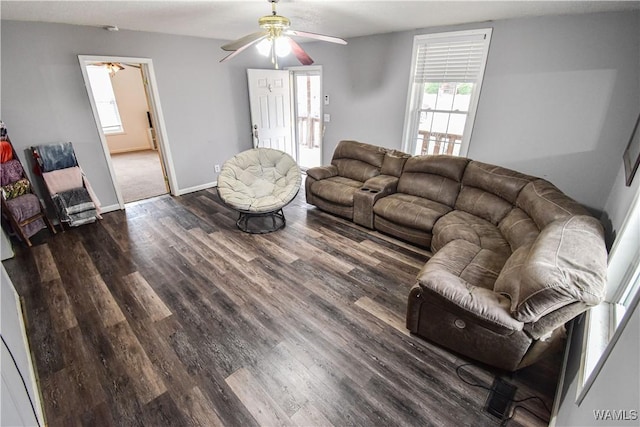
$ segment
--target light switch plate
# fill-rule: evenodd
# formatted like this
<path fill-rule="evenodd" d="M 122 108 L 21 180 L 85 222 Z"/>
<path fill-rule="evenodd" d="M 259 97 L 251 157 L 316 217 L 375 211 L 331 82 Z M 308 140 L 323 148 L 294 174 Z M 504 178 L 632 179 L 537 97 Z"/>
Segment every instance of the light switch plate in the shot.
<path fill-rule="evenodd" d="M 330 114 L 324 114 L 324 118 L 323 118 L 326 123 L 330 122 L 331 119 Z"/>

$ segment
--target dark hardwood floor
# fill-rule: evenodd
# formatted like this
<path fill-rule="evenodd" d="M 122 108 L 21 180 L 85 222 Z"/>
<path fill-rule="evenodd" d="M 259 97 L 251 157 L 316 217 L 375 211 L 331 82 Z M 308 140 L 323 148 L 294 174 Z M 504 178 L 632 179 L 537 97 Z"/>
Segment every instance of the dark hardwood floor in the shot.
<path fill-rule="evenodd" d="M 45 230 L 34 248 L 16 247 L 16 257 L 3 263 L 24 303 L 28 331 L 48 426 L 101 425 L 147 426 L 356 425 L 411 425 L 468 426 L 499 425 L 499 421 L 482 410 L 489 391 L 463 383 L 455 369 L 469 361 L 407 333 L 404 324 L 407 294 L 428 253 L 330 216 L 305 203 L 303 192 L 285 210 L 287 225 L 283 230 L 262 236 L 242 233 L 235 226 L 236 214 L 222 205 L 213 189 L 174 198 L 166 196 L 130 205 L 123 211 L 104 214 L 104 220 L 51 236 Z M 560 355 L 511 375 L 472 363 L 459 372 L 468 381 L 490 387 L 497 373 L 519 387 L 516 399 L 537 395 L 551 408 L 560 366 Z M 509 425 L 546 425 L 527 411 L 519 409 Z M 537 400 L 520 403 L 546 420 L 550 415 Z"/>

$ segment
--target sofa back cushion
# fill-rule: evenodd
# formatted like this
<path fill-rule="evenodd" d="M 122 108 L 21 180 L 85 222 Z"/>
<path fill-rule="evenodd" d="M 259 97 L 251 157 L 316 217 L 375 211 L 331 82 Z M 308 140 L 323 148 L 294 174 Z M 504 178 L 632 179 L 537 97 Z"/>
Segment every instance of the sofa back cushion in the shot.
<path fill-rule="evenodd" d="M 522 246 L 513 253 L 503 268 L 494 286 L 494 291 L 509 297 L 511 301 L 511 310 L 514 318 L 525 323 L 534 322 L 549 313 L 574 302 L 583 302 L 589 306 L 597 305 L 604 296 L 606 281 L 607 259 L 603 229 L 599 221 L 590 216 L 579 215 L 553 222 L 543 229 L 534 243 Z"/>
<path fill-rule="evenodd" d="M 458 196 L 461 180 L 468 161 L 466 158 L 451 156 L 439 155 L 435 156 L 415 156 L 407 159 L 398 183 L 398 192 L 426 198 L 453 207 Z"/>
<path fill-rule="evenodd" d="M 384 157 L 381 169 L 381 174 L 399 177 L 401 176 L 404 166 L 406 162 L 410 155 L 400 151 L 396 150 L 387 150 Z"/>
<path fill-rule="evenodd" d="M 331 163 L 337 167 L 338 171 L 338 175 L 362 182 L 380 174 L 380 171 L 386 151 L 384 148 L 354 141 L 344 140 L 340 141 L 334 152 L 333 158 Z"/>
<path fill-rule="evenodd" d="M 511 211 L 521 190 L 534 178 L 509 169 L 474 161 L 470 161 L 464 173 L 462 181 L 462 188 L 456 202 L 455 208 L 480 217 L 496 225 Z"/>
<path fill-rule="evenodd" d="M 518 207 L 528 214 L 541 230 L 548 224 L 554 221 L 576 215 L 589 215 L 585 208 L 575 201 L 567 196 L 551 183 L 543 179 L 536 179 L 524 187 L 518 196 L 516 203 Z"/>
<path fill-rule="evenodd" d="M 539 229 L 535 223 L 526 212 L 519 208 L 513 208 L 500 222 L 498 226 L 501 233 L 510 245 L 512 252 L 514 252 L 522 246 L 533 243 L 539 234 Z"/>

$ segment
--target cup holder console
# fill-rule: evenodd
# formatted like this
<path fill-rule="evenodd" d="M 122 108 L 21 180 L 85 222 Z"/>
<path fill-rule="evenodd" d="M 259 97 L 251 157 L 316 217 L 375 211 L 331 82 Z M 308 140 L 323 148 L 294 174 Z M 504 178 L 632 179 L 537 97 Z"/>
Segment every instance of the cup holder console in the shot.
<path fill-rule="evenodd" d="M 379 192 L 379 190 L 371 189 L 363 187 L 360 190 L 360 191 L 367 192 L 374 194 Z"/>

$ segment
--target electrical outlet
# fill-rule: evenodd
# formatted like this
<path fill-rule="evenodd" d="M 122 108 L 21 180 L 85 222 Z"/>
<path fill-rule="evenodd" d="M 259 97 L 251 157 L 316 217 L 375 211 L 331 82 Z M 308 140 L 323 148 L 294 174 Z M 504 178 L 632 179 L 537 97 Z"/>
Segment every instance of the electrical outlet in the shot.
<path fill-rule="evenodd" d="M 220 172 L 220 165 L 218 164 L 217 163 L 214 167 L 215 172 Z"/>

